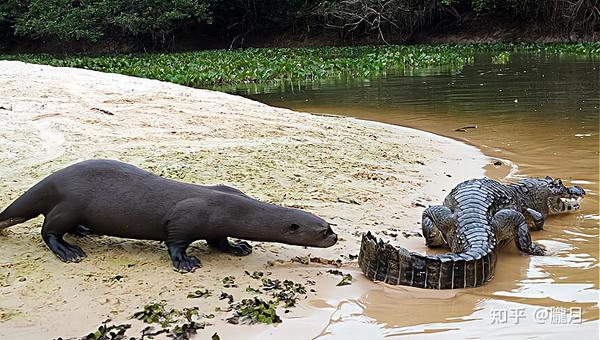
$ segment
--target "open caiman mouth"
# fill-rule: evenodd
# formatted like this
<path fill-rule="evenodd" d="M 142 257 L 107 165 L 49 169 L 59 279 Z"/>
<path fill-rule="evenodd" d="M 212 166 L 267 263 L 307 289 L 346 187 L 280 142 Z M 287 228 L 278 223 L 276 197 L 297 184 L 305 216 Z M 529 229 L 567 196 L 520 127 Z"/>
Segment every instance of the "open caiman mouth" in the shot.
<path fill-rule="evenodd" d="M 556 201 L 556 208 L 554 209 L 556 213 L 569 212 L 576 211 L 580 209 L 580 203 L 585 195 L 585 191 L 581 187 L 575 186 L 568 189 L 568 194 L 563 197 L 559 197 Z"/>
<path fill-rule="evenodd" d="M 580 203 L 583 197 L 579 196 L 580 197 L 560 198 L 559 199 L 561 203 L 559 211 L 576 211 L 580 209 Z"/>
<path fill-rule="evenodd" d="M 560 198 L 561 201 L 566 204 L 575 203 L 579 203 L 582 199 L 584 197 L 572 197 L 568 198 Z"/>

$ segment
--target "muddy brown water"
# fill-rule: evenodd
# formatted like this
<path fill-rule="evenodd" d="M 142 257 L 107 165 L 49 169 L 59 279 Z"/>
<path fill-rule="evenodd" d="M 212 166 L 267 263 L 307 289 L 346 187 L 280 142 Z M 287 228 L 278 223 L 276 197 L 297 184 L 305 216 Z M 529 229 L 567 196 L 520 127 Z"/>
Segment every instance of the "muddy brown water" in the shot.
<path fill-rule="evenodd" d="M 309 83 L 282 84 L 275 86 L 250 86 L 236 89 L 238 93 L 269 104 L 304 111 L 345 115 L 415 128 L 454 138 L 475 145 L 491 158 L 501 160 L 504 166 L 486 168 L 487 176 L 509 181 L 528 176 L 550 176 L 562 178 L 566 185 L 580 185 L 588 192 L 579 213 L 549 217 L 542 232 L 533 232 L 534 240 L 546 246 L 551 255 L 540 257 L 521 256 L 513 247 L 501 251 L 494 279 L 484 287 L 449 292 L 427 291 L 377 284 L 356 299 L 348 299 L 337 305 L 329 324 L 318 337 L 355 336 L 374 338 L 398 336 L 480 338 L 500 337 L 527 338 L 562 338 L 572 336 L 587 339 L 598 338 L 599 269 L 599 155 L 600 57 L 579 57 L 559 55 L 514 54 L 509 56 L 475 55 L 472 63 L 456 68 L 429 69 L 402 72 L 371 80 L 331 80 Z"/>

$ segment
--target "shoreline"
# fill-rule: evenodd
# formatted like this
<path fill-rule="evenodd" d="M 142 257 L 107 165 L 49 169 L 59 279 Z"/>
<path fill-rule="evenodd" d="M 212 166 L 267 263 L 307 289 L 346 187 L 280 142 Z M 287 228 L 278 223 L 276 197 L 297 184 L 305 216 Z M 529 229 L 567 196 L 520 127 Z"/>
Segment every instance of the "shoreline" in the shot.
<path fill-rule="evenodd" d="M 241 259 L 209 250 L 203 242 L 194 243 L 190 252 L 201 257 L 205 266 L 194 273 L 183 275 L 172 271 L 164 247 L 155 242 L 128 240 L 107 237 L 78 239 L 74 241 L 87 251 L 89 257 L 78 264 L 63 264 L 46 249 L 39 236 L 40 218 L 12 227 L 0 234 L 0 321 L 3 325 L 0 337 L 21 338 L 82 336 L 93 330 L 106 318 L 129 323 L 127 317 L 146 304 L 163 299 L 177 308 L 198 305 L 205 314 L 224 304 L 217 296 L 200 300 L 186 299 L 186 293 L 202 288 L 229 292 L 238 300 L 250 295 L 243 289 L 254 282 L 243 271 L 272 271 L 272 278 L 291 278 L 301 283 L 314 278 L 316 294 L 311 293 L 286 315 L 282 311 L 283 323 L 275 327 L 270 325 L 228 325 L 221 334 L 260 336 L 286 333 L 316 337 L 331 303 L 365 293 L 365 287 L 376 288 L 358 272 L 355 264 L 345 265 L 340 269 L 355 273 L 352 286 L 336 287 L 339 278 L 325 273 L 327 266 L 304 265 L 290 261 L 293 257 L 315 256 L 347 262 L 358 252 L 361 231 L 388 232 L 394 243 L 422 253 L 426 247 L 420 237 L 402 237 L 401 232 L 418 232 L 421 206 L 438 201 L 459 181 L 483 175 L 483 167 L 490 161 L 479 149 L 449 138 L 414 129 L 343 117 L 330 117 L 272 107 L 242 97 L 151 80 L 85 70 L 0 61 L 0 116 L 3 163 L 0 170 L 3 207 L 50 172 L 85 158 L 117 158 L 164 176 L 187 182 L 232 185 L 256 198 L 285 206 L 305 209 L 336 223 L 340 242 L 332 248 L 311 249 L 268 243 L 253 243 L 255 249 L 252 255 Z M 225 323 L 226 313 L 217 313 L 216 318 L 207 321 L 215 324 L 198 333 L 209 336 Z M 239 282 L 239 288 L 223 289 L 221 279 L 233 274 Z"/>

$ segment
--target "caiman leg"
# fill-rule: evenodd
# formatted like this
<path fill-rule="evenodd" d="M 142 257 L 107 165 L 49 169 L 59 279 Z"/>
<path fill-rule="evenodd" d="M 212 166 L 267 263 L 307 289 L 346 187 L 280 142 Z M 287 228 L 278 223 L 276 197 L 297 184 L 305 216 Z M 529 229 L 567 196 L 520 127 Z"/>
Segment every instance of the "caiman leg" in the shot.
<path fill-rule="evenodd" d="M 544 219 L 543 215 L 539 212 L 533 209 L 529 208 L 525 209 L 530 217 L 531 216 L 533 220 L 534 224 L 534 230 L 537 231 L 543 230 L 544 223 Z"/>
<path fill-rule="evenodd" d="M 521 252 L 532 255 L 544 255 L 545 252 L 543 247 L 531 241 L 529 229 L 524 216 L 518 211 L 511 209 L 502 209 L 495 214 L 492 220 L 492 224 L 496 230 L 497 235 L 499 235 L 499 238 L 513 237 L 517 247 Z"/>
<path fill-rule="evenodd" d="M 439 247 L 447 244 L 445 238 L 445 234 L 456 225 L 456 218 L 448 207 L 441 205 L 427 207 L 422 215 L 422 232 L 426 242 L 426 245 L 431 248 Z"/>

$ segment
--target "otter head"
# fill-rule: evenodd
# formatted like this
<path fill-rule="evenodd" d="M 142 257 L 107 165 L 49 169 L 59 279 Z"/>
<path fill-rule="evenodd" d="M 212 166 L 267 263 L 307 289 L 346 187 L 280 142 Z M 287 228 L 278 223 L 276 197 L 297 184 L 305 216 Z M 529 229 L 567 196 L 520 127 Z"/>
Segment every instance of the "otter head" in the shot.
<path fill-rule="evenodd" d="M 330 223 L 315 215 L 302 210 L 280 206 L 275 204 L 260 201 L 245 195 L 222 193 L 217 192 L 212 195 L 210 204 L 218 208 L 211 217 L 211 223 L 219 228 L 225 236 L 255 241 L 270 242 L 276 242 L 294 245 L 316 247 L 331 247 L 337 242 L 337 235 L 332 229 Z"/>
<path fill-rule="evenodd" d="M 295 245 L 315 247 L 329 247 L 335 245 L 338 238 L 336 233 L 332 229 L 330 223 L 313 214 L 301 210 L 285 208 L 286 212 L 282 217 L 276 231 L 279 235 L 277 235 L 278 242 Z"/>
<path fill-rule="evenodd" d="M 528 185 L 529 191 L 526 205 L 546 215 L 559 214 L 569 212 L 574 212 L 580 209 L 580 202 L 586 193 L 580 186 L 566 187 L 560 179 L 554 179 L 548 176 L 540 179 L 526 180 L 534 185 Z"/>

